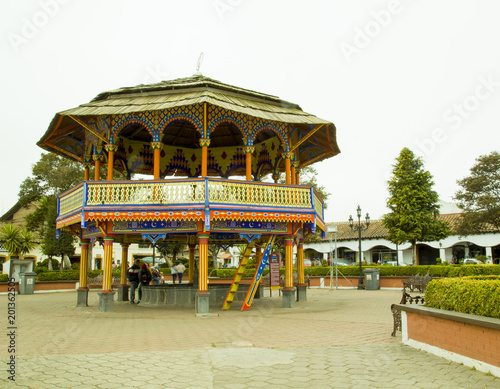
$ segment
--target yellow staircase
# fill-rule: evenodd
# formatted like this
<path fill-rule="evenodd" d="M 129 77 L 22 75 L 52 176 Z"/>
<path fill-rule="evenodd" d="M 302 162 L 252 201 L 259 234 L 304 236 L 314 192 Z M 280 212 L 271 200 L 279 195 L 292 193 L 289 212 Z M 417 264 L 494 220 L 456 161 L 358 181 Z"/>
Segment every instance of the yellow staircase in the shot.
<path fill-rule="evenodd" d="M 222 309 L 226 310 L 230 308 L 233 302 L 244 302 L 243 300 L 239 301 L 234 299 L 237 294 L 247 293 L 247 291 L 238 291 L 240 284 L 242 278 L 246 276 L 252 275 L 254 274 L 253 270 L 250 274 L 248 271 L 252 265 L 249 266 L 249 259 L 255 256 L 251 254 L 255 244 L 253 240 L 246 247 L 242 257 L 229 291 L 227 295 Z M 247 267 L 249 268 L 247 271 Z"/>
<path fill-rule="evenodd" d="M 262 256 L 262 259 L 258 265 L 254 267 L 254 265 L 248 263 L 250 258 L 255 256 L 251 254 L 254 246 L 254 241 L 248 244 L 244 252 L 227 296 L 222 309 L 226 310 L 230 308 L 233 302 L 243 303 L 241 310 L 248 310 L 250 307 L 258 285 L 260 283 L 261 277 L 274 243 L 275 235 L 270 235 L 266 248 Z M 242 290 L 238 291 L 242 277 L 246 276 L 254 276 L 248 290 Z M 234 300 L 236 295 L 241 295 L 245 293 L 245 298 L 242 300 Z"/>

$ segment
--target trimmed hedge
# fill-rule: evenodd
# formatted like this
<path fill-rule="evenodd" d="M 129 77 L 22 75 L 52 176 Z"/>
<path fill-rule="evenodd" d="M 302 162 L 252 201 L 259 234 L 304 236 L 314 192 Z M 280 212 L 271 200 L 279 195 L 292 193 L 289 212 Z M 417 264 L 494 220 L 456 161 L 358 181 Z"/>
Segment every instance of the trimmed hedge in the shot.
<path fill-rule="evenodd" d="M 0 274 L 0 282 L 8 282 L 8 274 Z"/>
<path fill-rule="evenodd" d="M 435 277 L 460 277 L 476 275 L 500 275 L 500 265 L 454 265 L 442 266 L 438 265 L 420 266 L 390 266 L 364 265 L 361 269 L 372 268 L 378 268 L 381 276 L 409 277 L 416 274 L 425 275 L 428 271 L 430 276 Z M 330 266 L 319 266 L 317 267 L 304 267 L 304 275 L 325 277 L 330 275 Z M 229 278 L 233 278 L 237 268 L 229 269 L 215 269 L 208 274 L 212 277 Z M 359 275 L 359 266 L 338 266 L 338 270 L 345 276 L 352 276 L 354 277 Z M 280 268 L 280 274 L 284 274 L 284 268 Z M 264 269 L 264 275 L 268 274 L 268 269 Z M 292 271 L 296 271 L 295 267 Z"/>
<path fill-rule="evenodd" d="M 436 280 L 432 280 L 427 287 L 425 297 L 425 305 L 434 308 L 459 312 L 483 316 L 495 318 L 500 318 L 500 278 L 478 279 L 483 277 L 468 277 L 466 278 L 452 278 Z"/>

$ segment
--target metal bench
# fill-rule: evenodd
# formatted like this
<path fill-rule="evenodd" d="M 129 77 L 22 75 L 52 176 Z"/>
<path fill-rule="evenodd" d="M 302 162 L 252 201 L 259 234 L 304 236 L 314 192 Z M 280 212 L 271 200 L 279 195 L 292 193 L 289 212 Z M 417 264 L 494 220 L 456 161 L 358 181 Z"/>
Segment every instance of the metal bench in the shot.
<path fill-rule="evenodd" d="M 425 304 L 425 292 L 427 285 L 432 279 L 428 272 L 426 275 L 413 275 L 407 280 L 403 280 L 402 298 L 399 304 Z M 394 326 L 393 327 L 393 331 L 390 335 L 394 338 L 397 330 L 401 331 L 401 311 L 397 309 L 396 304 L 391 304 L 391 311 L 393 315 Z M 422 294 L 414 295 L 415 291 L 417 291 Z"/>

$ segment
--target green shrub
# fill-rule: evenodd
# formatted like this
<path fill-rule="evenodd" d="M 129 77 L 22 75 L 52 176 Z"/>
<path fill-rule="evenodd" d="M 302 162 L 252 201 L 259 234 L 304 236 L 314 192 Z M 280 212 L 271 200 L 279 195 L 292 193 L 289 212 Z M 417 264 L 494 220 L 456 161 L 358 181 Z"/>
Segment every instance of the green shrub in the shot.
<path fill-rule="evenodd" d="M 41 273 L 37 276 L 38 281 L 46 281 L 69 280 L 79 280 L 79 272 L 74 270 L 68 270 L 70 271 L 65 271 L 61 273 L 60 271 L 49 271 Z"/>
<path fill-rule="evenodd" d="M 322 260 L 322 265 L 320 265 L 324 267 L 328 266 L 328 261 L 325 259 Z"/>
<path fill-rule="evenodd" d="M 45 267 L 41 266 L 36 266 L 35 269 L 35 273 L 36 271 L 37 275 L 44 272 L 46 272 L 49 270 Z"/>
<path fill-rule="evenodd" d="M 477 279 L 471 278 L 451 278 L 436 280 L 432 280 L 427 286 L 425 298 L 426 302 L 426 306 L 434 308 L 459 312 L 496 318 L 500 318 L 500 279 Z"/>
<path fill-rule="evenodd" d="M 51 263 L 52 261 L 52 266 L 53 270 L 60 270 L 60 263 L 56 259 L 52 258 Z M 48 264 L 49 258 L 46 258 L 46 259 L 42 261 L 37 263 L 37 266 L 45 267 L 48 268 Z"/>
<path fill-rule="evenodd" d="M 0 282 L 8 282 L 8 274 L 0 274 Z"/>

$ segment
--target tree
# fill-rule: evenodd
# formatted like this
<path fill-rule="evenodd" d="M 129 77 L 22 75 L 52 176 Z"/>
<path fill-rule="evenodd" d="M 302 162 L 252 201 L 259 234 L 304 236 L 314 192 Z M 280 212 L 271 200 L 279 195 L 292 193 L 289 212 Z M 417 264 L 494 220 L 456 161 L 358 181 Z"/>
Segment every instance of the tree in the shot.
<path fill-rule="evenodd" d="M 488 224 L 496 229 L 500 229 L 500 152 L 494 151 L 487 155 L 482 155 L 476 159 L 476 163 L 470 170 L 469 176 L 457 181 L 461 189 L 455 194 L 455 198 L 458 202 L 458 207 L 463 210 L 457 230 L 458 233 L 463 236 L 483 231 Z"/>
<path fill-rule="evenodd" d="M 34 235 L 24 227 L 24 228 L 17 227 L 12 224 L 6 224 L 0 227 L 0 240 L 4 242 L 3 246 L 8 250 L 9 254 L 21 257 L 29 253 L 34 247 Z"/>
<path fill-rule="evenodd" d="M 179 244 L 175 243 L 174 245 L 173 243 L 165 246 L 161 246 L 159 250 L 160 252 L 163 256 L 170 255 L 172 256 L 172 262 L 175 262 L 178 254 L 184 252 L 186 249 L 186 244 Z"/>
<path fill-rule="evenodd" d="M 416 265 L 416 243 L 439 240 L 446 237 L 451 233 L 448 224 L 438 220 L 439 211 L 438 194 L 431 188 L 434 184 L 431 173 L 424 170 L 421 158 L 417 158 L 412 151 L 407 148 L 403 148 L 393 167 L 392 177 L 388 182 L 389 197 L 387 201 L 387 205 L 391 212 L 383 216 L 382 223 L 389 230 L 387 239 L 394 243 L 410 242 L 412 246 L 412 263 Z"/>

